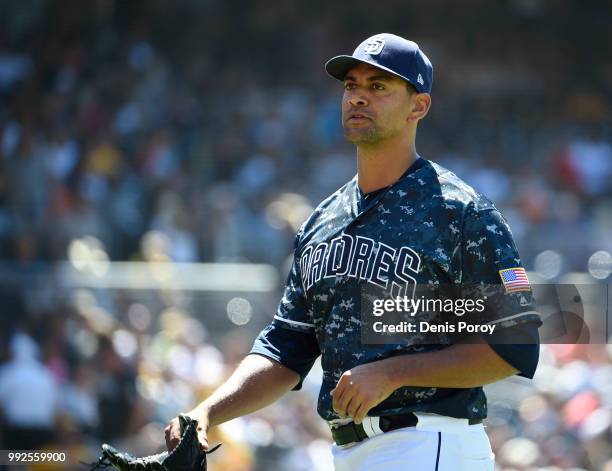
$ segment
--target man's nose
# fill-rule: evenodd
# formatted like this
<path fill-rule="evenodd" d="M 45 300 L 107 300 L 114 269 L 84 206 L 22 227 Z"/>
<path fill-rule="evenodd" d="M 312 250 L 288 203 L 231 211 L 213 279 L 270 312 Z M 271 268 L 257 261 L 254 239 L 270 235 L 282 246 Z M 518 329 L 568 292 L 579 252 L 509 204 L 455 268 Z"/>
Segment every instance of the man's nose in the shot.
<path fill-rule="evenodd" d="M 351 105 L 355 107 L 360 106 L 366 106 L 368 105 L 368 101 L 363 95 L 359 95 L 355 94 L 356 95 L 350 96 L 348 100 Z"/>

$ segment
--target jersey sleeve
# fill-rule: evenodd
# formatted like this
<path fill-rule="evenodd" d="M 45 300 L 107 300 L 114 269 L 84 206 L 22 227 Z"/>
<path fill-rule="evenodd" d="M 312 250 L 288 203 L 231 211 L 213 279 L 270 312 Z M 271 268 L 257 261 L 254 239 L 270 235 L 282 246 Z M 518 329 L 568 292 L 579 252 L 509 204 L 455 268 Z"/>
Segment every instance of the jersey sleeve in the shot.
<path fill-rule="evenodd" d="M 277 361 L 300 375 L 300 381 L 293 390 L 299 390 L 304 379 L 320 354 L 320 350 L 315 333 L 312 317 L 303 287 L 299 266 L 299 260 L 296 252 L 285 287 L 283 296 L 271 323 L 262 330 L 256 339 L 250 353 L 262 355 Z"/>
<path fill-rule="evenodd" d="M 533 378 L 539 357 L 539 340 L 538 328 L 542 323 L 534 302 L 533 294 L 511 234 L 509 226 L 498 211 L 494 208 L 479 211 L 469 208 L 466 217 L 462 250 L 462 292 L 464 298 L 483 299 L 484 309 L 476 322 L 496 326 L 493 334 L 481 336 L 498 355 L 517 370 L 519 375 L 529 378 Z"/>
<path fill-rule="evenodd" d="M 481 299 L 484 304 L 484 311 L 477 317 L 479 323 L 495 325 L 498 331 L 526 323 L 541 325 L 540 315 L 537 311 L 529 282 L 515 245 L 508 225 L 496 208 L 490 208 L 477 211 L 472 207 L 468 207 L 464 224 L 462 244 L 461 283 L 461 291 L 464 298 Z"/>
<path fill-rule="evenodd" d="M 535 372 L 538 363 L 540 350 L 540 339 L 537 324 L 533 322 L 529 323 L 524 323 L 505 329 L 505 332 L 492 334 L 488 340 L 489 346 L 504 360 L 519 371 L 519 375 L 530 379 L 534 377 Z M 504 337 L 509 337 L 516 343 L 506 343 Z M 501 335 L 501 342 L 497 339 Z"/>

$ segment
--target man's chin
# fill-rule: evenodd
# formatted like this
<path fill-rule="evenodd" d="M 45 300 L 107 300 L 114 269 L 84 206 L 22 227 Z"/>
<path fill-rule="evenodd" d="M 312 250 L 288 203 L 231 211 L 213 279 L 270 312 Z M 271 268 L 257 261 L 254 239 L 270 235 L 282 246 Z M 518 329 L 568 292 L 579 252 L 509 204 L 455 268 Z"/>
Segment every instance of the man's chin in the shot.
<path fill-rule="evenodd" d="M 366 130 L 356 129 L 344 129 L 344 136 L 347 141 L 353 144 L 362 144 L 373 143 L 377 141 L 376 137 Z"/>

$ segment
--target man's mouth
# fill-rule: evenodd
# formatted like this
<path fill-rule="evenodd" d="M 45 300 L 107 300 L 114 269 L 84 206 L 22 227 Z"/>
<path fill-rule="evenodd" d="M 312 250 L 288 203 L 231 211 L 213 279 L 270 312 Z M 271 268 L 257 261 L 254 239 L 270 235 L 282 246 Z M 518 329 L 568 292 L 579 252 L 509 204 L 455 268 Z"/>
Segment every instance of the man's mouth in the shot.
<path fill-rule="evenodd" d="M 369 120 L 372 119 L 368 116 L 364 114 L 360 113 L 352 113 L 348 115 L 347 121 L 360 121 Z"/>

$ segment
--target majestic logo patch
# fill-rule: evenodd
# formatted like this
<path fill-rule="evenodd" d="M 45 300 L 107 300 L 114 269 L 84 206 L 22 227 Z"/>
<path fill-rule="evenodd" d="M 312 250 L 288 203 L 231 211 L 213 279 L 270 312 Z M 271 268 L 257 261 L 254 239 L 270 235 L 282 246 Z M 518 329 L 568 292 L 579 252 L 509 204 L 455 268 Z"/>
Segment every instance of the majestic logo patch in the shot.
<path fill-rule="evenodd" d="M 519 291 L 530 291 L 531 289 L 527 275 L 524 268 L 519 267 L 501 270 L 499 271 L 501 279 L 507 293 Z"/>
<path fill-rule="evenodd" d="M 424 85 L 424 80 L 421 74 L 419 73 L 418 75 L 417 82 L 422 85 Z"/>
<path fill-rule="evenodd" d="M 371 55 L 376 55 L 380 54 L 385 45 L 385 40 L 381 38 L 371 38 L 366 44 L 364 48 L 364 53 Z"/>

